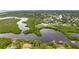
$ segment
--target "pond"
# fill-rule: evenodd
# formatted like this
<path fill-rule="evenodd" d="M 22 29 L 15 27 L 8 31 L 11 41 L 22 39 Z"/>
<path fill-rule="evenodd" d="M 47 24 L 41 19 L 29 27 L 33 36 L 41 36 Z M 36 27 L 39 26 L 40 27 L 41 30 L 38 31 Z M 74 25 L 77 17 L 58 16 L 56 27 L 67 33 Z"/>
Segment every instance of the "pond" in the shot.
<path fill-rule="evenodd" d="M 43 29 L 39 31 L 43 34 L 42 35 L 41 39 L 45 41 L 49 41 L 53 40 L 58 41 L 63 41 L 67 40 L 67 37 L 62 33 L 58 31 L 56 31 L 52 29 Z"/>

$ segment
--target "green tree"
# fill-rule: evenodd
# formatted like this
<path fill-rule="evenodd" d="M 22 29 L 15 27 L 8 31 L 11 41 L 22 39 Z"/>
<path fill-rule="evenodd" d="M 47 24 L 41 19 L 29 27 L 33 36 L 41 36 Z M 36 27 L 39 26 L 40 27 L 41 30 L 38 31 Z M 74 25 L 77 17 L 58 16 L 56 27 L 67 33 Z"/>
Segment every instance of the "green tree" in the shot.
<path fill-rule="evenodd" d="M 3 48 L 1 49 L 7 48 L 8 45 L 12 43 L 12 39 L 8 38 L 0 38 L 0 48 Z"/>

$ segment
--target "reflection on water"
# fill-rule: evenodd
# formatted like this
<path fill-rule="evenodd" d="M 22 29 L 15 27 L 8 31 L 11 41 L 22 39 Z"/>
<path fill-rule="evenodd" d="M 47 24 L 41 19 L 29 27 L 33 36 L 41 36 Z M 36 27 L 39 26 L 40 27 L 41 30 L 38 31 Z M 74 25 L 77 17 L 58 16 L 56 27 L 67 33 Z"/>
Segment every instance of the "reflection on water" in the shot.
<path fill-rule="evenodd" d="M 28 18 L 20 18 L 21 20 L 17 22 L 19 29 L 23 31 L 22 32 L 28 29 L 29 28 L 25 26 L 28 24 L 22 23 L 28 20 Z"/>
<path fill-rule="evenodd" d="M 44 41 L 48 41 L 52 40 L 61 41 L 59 40 L 63 41 L 67 40 L 67 38 L 63 33 L 50 29 L 43 29 L 40 31 L 42 34 L 41 40 L 42 38 Z"/>
<path fill-rule="evenodd" d="M 28 34 L 22 34 L 24 33 L 18 34 L 8 33 L 0 34 L 0 37 L 9 37 L 15 39 L 19 38 L 30 39 L 40 39 L 44 41 L 49 41 L 53 40 L 60 41 L 61 40 L 62 41 L 67 40 L 66 36 L 64 35 L 63 34 L 63 33 L 50 29 L 41 29 L 40 31 L 42 35 L 41 37 L 40 35 L 40 37 L 32 33 Z"/>
<path fill-rule="evenodd" d="M 25 38 L 29 39 L 33 39 L 38 38 L 35 34 L 28 34 L 26 35 L 22 33 L 20 34 L 16 34 L 10 33 L 6 33 L 4 34 L 0 34 L 0 37 L 9 37 L 15 39 L 22 38 L 27 39 Z"/>

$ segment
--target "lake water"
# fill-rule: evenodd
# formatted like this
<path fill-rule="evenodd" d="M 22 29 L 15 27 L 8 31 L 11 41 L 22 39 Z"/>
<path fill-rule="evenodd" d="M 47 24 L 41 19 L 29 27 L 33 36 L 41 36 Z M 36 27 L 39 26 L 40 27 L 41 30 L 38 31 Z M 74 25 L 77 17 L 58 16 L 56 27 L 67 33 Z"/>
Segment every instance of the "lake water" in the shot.
<path fill-rule="evenodd" d="M 42 35 L 41 39 L 45 41 L 50 41 L 52 40 L 61 41 L 59 40 L 63 41 L 67 40 L 67 37 L 62 33 L 58 31 L 56 31 L 52 29 L 43 29 L 39 31 L 43 34 Z"/>
<path fill-rule="evenodd" d="M 22 34 L 24 33 L 18 34 L 8 33 L 0 34 L 0 37 L 9 37 L 15 39 L 21 38 L 28 39 L 40 39 L 44 41 L 49 41 L 54 40 L 59 41 L 63 41 L 67 40 L 67 39 L 65 35 L 63 35 L 63 33 L 50 29 L 41 29 L 40 31 L 42 35 L 41 37 L 40 35 L 40 37 L 32 33 L 33 34 Z"/>
<path fill-rule="evenodd" d="M 53 40 L 58 41 L 63 41 L 68 40 L 66 36 L 62 33 L 58 31 L 56 31 L 52 29 L 41 29 L 40 31 L 42 35 L 41 37 L 40 35 L 40 37 L 32 33 L 28 34 L 25 34 L 22 32 L 29 29 L 29 27 L 25 27 L 28 25 L 23 23 L 23 22 L 28 20 L 28 18 L 20 18 L 21 20 L 17 22 L 18 26 L 21 31 L 21 33 L 19 34 L 10 33 L 6 33 L 0 34 L 1 39 L 3 37 L 9 37 L 13 39 L 23 38 L 24 39 L 40 39 L 44 41 L 49 41 Z M 9 18 L 10 18 L 10 17 L 9 16 Z"/>
<path fill-rule="evenodd" d="M 28 25 L 22 22 L 24 22 L 28 20 L 28 18 L 20 18 L 20 21 L 17 22 L 17 24 L 19 28 L 22 32 L 21 33 L 25 32 L 24 31 L 29 29 L 29 27 L 25 27 Z"/>

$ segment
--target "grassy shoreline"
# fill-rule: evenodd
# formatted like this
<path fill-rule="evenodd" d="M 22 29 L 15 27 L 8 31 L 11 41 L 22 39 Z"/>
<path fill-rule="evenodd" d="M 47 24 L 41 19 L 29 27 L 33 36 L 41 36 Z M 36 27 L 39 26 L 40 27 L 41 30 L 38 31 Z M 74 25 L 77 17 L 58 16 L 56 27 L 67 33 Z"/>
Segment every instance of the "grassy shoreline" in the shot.
<path fill-rule="evenodd" d="M 40 29 L 35 27 L 35 21 L 37 20 L 35 16 L 33 16 L 29 18 L 28 19 L 26 22 L 23 23 L 26 23 L 29 28 L 29 30 L 24 31 L 24 34 L 33 33 L 39 36 L 41 35 L 40 30 Z"/>

